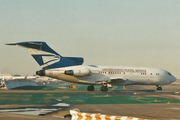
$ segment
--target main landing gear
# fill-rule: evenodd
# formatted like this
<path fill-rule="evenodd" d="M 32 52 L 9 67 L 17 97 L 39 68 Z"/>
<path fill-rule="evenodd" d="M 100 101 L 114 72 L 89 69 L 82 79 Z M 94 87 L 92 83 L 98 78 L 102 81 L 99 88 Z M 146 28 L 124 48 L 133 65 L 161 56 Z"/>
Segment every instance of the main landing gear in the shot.
<path fill-rule="evenodd" d="M 108 86 L 107 85 L 103 85 L 101 88 L 101 91 L 105 92 L 108 91 Z M 89 85 L 87 88 L 88 91 L 94 91 L 94 85 Z"/>
<path fill-rule="evenodd" d="M 94 85 L 91 85 L 87 87 L 87 90 L 90 91 L 94 91 Z"/>
<path fill-rule="evenodd" d="M 162 90 L 162 86 L 160 85 L 156 85 L 157 89 L 158 90 Z"/>

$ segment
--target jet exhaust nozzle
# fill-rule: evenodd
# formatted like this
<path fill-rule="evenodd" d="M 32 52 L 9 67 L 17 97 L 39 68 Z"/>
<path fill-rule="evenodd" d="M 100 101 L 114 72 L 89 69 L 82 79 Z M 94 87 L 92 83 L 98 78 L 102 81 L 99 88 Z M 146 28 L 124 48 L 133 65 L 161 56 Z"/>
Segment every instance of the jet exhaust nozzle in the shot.
<path fill-rule="evenodd" d="M 45 70 L 38 70 L 40 71 L 36 71 L 36 75 L 43 76 L 45 76 Z"/>

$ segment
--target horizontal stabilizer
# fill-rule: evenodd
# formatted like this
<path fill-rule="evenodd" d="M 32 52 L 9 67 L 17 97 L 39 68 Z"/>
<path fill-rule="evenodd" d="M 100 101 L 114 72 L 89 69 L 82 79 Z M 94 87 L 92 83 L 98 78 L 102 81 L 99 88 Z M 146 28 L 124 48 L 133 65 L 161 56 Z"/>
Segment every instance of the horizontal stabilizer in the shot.
<path fill-rule="evenodd" d="M 27 44 L 37 46 L 42 46 L 42 43 L 38 43 L 30 42 L 28 42 L 24 44 Z"/>
<path fill-rule="evenodd" d="M 16 43 L 7 43 L 9 44 L 4 44 L 7 45 L 16 45 Z"/>

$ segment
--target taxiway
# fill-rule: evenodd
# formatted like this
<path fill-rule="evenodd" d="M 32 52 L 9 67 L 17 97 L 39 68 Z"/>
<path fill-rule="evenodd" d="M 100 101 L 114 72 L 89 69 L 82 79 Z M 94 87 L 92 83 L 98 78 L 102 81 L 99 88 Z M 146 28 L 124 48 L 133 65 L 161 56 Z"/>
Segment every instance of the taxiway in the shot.
<path fill-rule="evenodd" d="M 46 109 L 55 108 L 61 108 L 57 106 L 53 107 L 51 104 L 56 101 L 53 99 L 62 98 L 64 103 L 71 103 L 70 107 L 62 108 L 61 110 L 41 116 L 27 115 L 15 113 L 0 113 L 0 119 L 3 120 L 9 119 L 18 120 L 32 120 L 36 119 L 39 120 L 43 119 L 44 120 L 49 119 L 53 120 L 60 119 L 70 119 L 70 117 L 66 118 L 62 118 L 63 116 L 68 115 L 69 110 L 76 108 L 83 112 L 94 113 L 100 113 L 109 115 L 128 116 L 150 119 L 167 120 L 180 120 L 180 93 L 177 92 L 180 90 L 180 84 L 172 84 L 170 85 L 164 86 L 162 91 L 156 91 L 156 86 L 127 86 L 125 90 L 111 90 L 107 92 L 96 91 L 90 92 L 83 90 L 73 90 L 69 91 L 65 90 L 47 90 L 43 91 L 39 90 L 40 91 L 32 90 L 0 90 L 1 95 L 15 95 L 13 96 L 27 95 L 26 102 L 30 102 L 35 99 L 37 100 L 41 98 L 33 98 L 35 94 L 42 96 L 46 102 L 38 104 L 36 103 L 28 103 L 28 105 L 24 104 L 12 104 L 6 103 L 7 99 L 6 98 L 5 105 L 1 104 L 0 110 L 11 109 L 15 109 L 38 108 L 48 108 Z M 95 100 L 95 102 L 91 102 L 91 100 Z M 111 102 L 111 98 L 113 98 L 112 100 Z"/>

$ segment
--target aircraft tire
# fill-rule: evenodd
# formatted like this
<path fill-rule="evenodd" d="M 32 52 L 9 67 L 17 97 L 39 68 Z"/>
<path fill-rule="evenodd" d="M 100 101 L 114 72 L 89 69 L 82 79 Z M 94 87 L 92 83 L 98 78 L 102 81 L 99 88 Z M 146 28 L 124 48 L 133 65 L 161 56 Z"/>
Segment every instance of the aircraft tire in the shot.
<path fill-rule="evenodd" d="M 162 87 L 157 87 L 157 90 L 162 90 Z"/>
<path fill-rule="evenodd" d="M 106 86 L 102 86 L 101 89 L 101 91 L 106 92 L 108 91 L 108 87 Z"/>
<path fill-rule="evenodd" d="M 91 85 L 87 87 L 87 90 L 90 91 L 94 91 L 94 87 L 95 86 Z"/>

